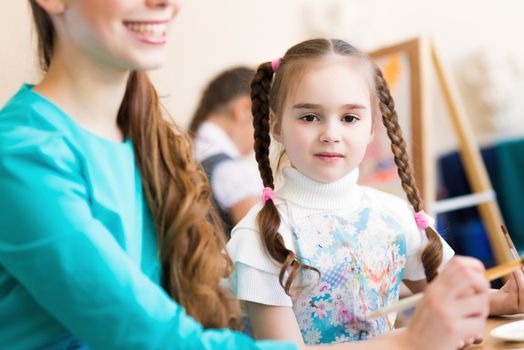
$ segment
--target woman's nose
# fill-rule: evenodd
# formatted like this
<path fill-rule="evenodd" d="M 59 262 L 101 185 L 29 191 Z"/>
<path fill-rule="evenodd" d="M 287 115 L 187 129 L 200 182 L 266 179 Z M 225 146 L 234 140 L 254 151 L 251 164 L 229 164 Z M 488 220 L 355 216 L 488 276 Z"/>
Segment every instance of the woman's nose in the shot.
<path fill-rule="evenodd" d="M 147 6 L 161 8 L 172 7 L 175 14 L 180 10 L 181 4 L 181 0 L 145 0 Z"/>

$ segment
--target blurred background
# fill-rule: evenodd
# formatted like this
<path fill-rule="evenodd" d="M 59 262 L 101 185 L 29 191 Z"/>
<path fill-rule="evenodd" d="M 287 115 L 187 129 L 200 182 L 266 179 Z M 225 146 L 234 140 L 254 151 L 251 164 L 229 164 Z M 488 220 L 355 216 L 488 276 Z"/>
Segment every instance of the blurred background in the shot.
<path fill-rule="evenodd" d="M 459 87 L 461 101 L 465 106 L 477 141 L 481 147 L 492 180 L 496 185 L 496 190 L 514 192 L 510 203 L 501 204 L 511 234 L 520 251 L 524 249 L 524 226 L 514 219 L 522 211 L 518 205 L 521 197 L 516 189 L 521 188 L 519 174 L 524 174 L 524 148 L 522 140 L 524 133 L 524 46 L 520 43 L 524 35 L 524 2 L 520 0 L 502 0 L 497 2 L 485 0 L 398 0 L 394 1 L 382 0 L 224 0 L 218 1 L 193 0 L 183 2 L 183 8 L 175 22 L 169 44 L 169 59 L 164 68 L 151 73 L 167 109 L 176 121 L 187 126 L 203 87 L 217 72 L 237 64 L 255 65 L 281 56 L 292 45 L 305 39 L 319 36 L 336 37 L 346 40 L 363 50 L 370 51 L 422 35 L 431 37 L 440 47 L 441 58 L 451 71 Z M 38 82 L 39 73 L 36 63 L 35 44 L 27 1 L 9 0 L 4 2 L 0 17 L 3 28 L 0 38 L 4 52 L 0 58 L 2 83 L 0 87 L 0 105 L 4 104 L 17 90 L 23 82 Z M 433 160 L 438 163 L 441 174 L 441 196 L 450 196 L 469 191 L 456 153 L 457 142 L 449 122 L 449 118 L 436 82 L 431 91 L 431 117 L 434 124 L 432 150 Z M 479 223 L 450 239 L 456 249 L 473 255 L 486 254 L 483 260 L 489 259 L 489 249 L 482 251 L 486 241 Z M 456 213 L 455 223 L 469 227 L 478 217 L 475 208 Z M 504 165 L 492 163 L 497 159 L 500 145 L 509 159 Z M 480 242 L 481 246 L 468 251 L 471 242 Z M 510 197 L 510 192 L 498 193 L 499 199 Z M 504 175 L 511 174 L 516 179 L 508 180 Z M 447 221 L 446 227 L 453 225 Z"/>

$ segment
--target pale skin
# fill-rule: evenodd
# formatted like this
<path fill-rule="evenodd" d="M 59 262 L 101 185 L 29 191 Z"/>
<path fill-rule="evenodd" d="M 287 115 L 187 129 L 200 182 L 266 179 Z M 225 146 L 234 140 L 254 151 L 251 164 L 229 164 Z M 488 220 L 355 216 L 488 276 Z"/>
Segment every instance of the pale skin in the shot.
<path fill-rule="evenodd" d="M 278 117 L 271 111 L 271 132 L 273 137 L 284 146 L 291 164 L 303 174 L 319 182 L 327 182 L 335 181 L 350 172 L 362 161 L 367 145 L 372 139 L 372 110 L 369 89 L 360 72 L 349 66 L 348 61 L 338 57 L 331 56 L 312 67 L 297 84 L 293 96 L 288 96 Z M 465 300 L 466 296 L 477 290 L 473 289 L 463 290 L 454 294 L 457 309 L 447 309 L 439 304 L 439 310 L 428 311 L 427 307 L 437 307 L 435 300 L 430 299 L 429 303 L 420 305 L 417 311 L 426 322 L 435 322 L 430 317 L 441 316 L 440 321 L 444 327 L 456 330 L 457 325 L 464 324 L 471 331 L 468 335 L 456 340 L 449 349 L 456 348 L 471 342 L 483 332 L 482 322 L 478 319 L 468 324 L 471 319 L 468 315 L 486 316 L 488 312 L 488 304 L 484 307 Z M 293 311 L 291 307 L 272 306 L 246 301 L 247 308 L 256 338 L 292 340 L 303 344 L 303 339 Z M 489 293 L 489 310 L 492 315 L 524 311 L 524 275 L 520 272 L 514 274 L 509 282 L 500 290 L 489 290 L 482 288 L 483 296 L 487 302 Z M 430 290 L 425 280 L 412 281 L 403 279 L 404 284 L 414 293 Z M 411 339 L 417 339 L 425 330 L 419 329 L 412 333 L 408 330 L 415 327 L 423 328 L 424 324 L 417 321 L 406 331 Z M 451 293 L 451 285 L 445 287 L 439 283 L 429 295 L 442 293 L 441 298 L 445 298 L 444 294 Z M 374 340 L 353 345 L 357 349 L 375 349 Z M 441 274 L 454 268 L 457 264 L 450 262 Z M 434 338 L 436 343 L 443 342 L 447 335 L 443 334 L 444 338 Z M 397 337 L 392 335 L 386 339 L 391 340 Z M 485 287 L 489 284 L 484 280 L 482 283 Z M 484 277 L 477 274 L 476 279 Z"/>
<path fill-rule="evenodd" d="M 73 118 L 82 126 L 93 133 L 112 141 L 122 142 L 123 136 L 116 123 L 116 118 L 120 103 L 124 96 L 128 72 L 124 71 L 118 72 L 111 71 L 103 73 L 98 66 L 93 66 L 80 54 L 77 58 L 73 49 L 66 53 L 63 45 L 57 45 L 49 70 L 41 82 L 33 90 L 52 101 Z M 104 84 L 105 79 L 111 79 L 115 84 Z M 78 64 L 82 64 L 83 69 L 78 69 Z"/>
<path fill-rule="evenodd" d="M 252 152 L 254 144 L 251 108 L 251 101 L 249 96 L 240 96 L 235 98 L 224 107 L 218 110 L 207 117 L 206 121 L 213 123 L 222 128 L 233 142 L 241 155 L 245 156 Z M 248 197 L 238 202 L 228 209 L 232 220 L 234 224 L 238 223 L 255 204 L 259 202 L 259 197 Z"/>
<path fill-rule="evenodd" d="M 135 69 L 151 69 L 159 67 L 165 59 L 165 45 L 154 45 L 138 42 L 124 22 L 145 23 L 149 21 L 162 21 L 167 28 L 180 9 L 179 1 L 146 0 L 120 1 L 109 2 L 102 0 L 85 1 L 65 0 L 37 0 L 38 4 L 51 15 L 57 39 L 49 69 L 43 80 L 33 89 L 57 105 L 86 129 L 97 135 L 112 141 L 119 142 L 123 141 L 123 135 L 116 122 L 118 110 L 123 99 L 130 70 Z"/>

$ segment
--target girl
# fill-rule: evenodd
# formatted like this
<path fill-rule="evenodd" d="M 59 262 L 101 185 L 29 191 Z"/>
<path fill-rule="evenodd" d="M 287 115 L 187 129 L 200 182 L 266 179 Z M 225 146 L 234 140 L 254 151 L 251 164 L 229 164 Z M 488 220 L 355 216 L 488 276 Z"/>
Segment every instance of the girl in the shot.
<path fill-rule="evenodd" d="M 364 55 L 344 41 L 318 39 L 303 42 L 289 49 L 282 59 L 260 65 L 252 83 L 252 96 L 255 134 L 255 150 L 261 176 L 264 183 L 263 204 L 254 208 L 233 230 L 228 250 L 237 268 L 233 281 L 233 288 L 238 298 L 245 301 L 255 335 L 259 338 L 290 339 L 308 344 L 335 343 L 367 339 L 391 330 L 395 321 L 394 313 L 375 321 L 365 320 L 366 313 L 397 301 L 401 280 L 414 292 L 419 292 L 436 276 L 438 267 L 452 258 L 452 250 L 431 227 L 421 207 L 421 203 L 410 168 L 393 101 L 380 70 Z M 402 184 L 411 206 L 391 195 L 357 185 L 358 167 L 373 136 L 373 121 L 381 115 L 388 132 Z M 283 147 L 292 167 L 283 168 L 283 186 L 274 194 L 273 176 L 269 158 L 270 133 Z M 505 301 L 498 304 L 506 311 L 515 310 L 517 299 L 524 294 L 522 276 L 518 276 L 521 289 L 513 288 Z"/>
<path fill-rule="evenodd" d="M 0 112 L 0 349 L 87 349 L 297 349 L 296 345 L 287 343 L 257 342 L 242 334 L 223 328 L 236 326 L 238 318 L 237 306 L 219 286 L 219 279 L 227 273 L 230 260 L 221 254 L 224 244 L 210 208 L 208 187 L 205 178 L 194 162 L 187 137 L 177 126 L 163 118 L 156 92 L 144 72 L 163 63 L 169 25 L 180 9 L 178 2 L 165 0 L 30 0 L 39 40 L 40 57 L 46 74 L 38 85 L 24 85 Z M 463 277 L 449 268 L 429 289 L 415 325 L 401 336 L 376 340 L 376 348 L 418 348 L 434 334 L 447 335 L 454 342 L 482 329 L 482 311 L 486 304 L 486 286 L 482 278 L 482 268 L 476 261 L 464 260 L 456 263 L 465 272 Z M 468 309 L 480 315 L 467 323 L 465 331 L 450 332 L 441 323 L 459 325 L 463 322 L 462 312 L 474 300 L 480 306 Z M 459 297 L 472 288 L 479 293 L 466 298 Z M 450 306 L 439 306 L 433 300 L 447 299 Z M 459 281 L 450 294 L 445 289 L 452 281 Z M 437 322 L 428 316 L 444 312 Z"/>
<path fill-rule="evenodd" d="M 211 81 L 205 89 L 190 124 L 189 129 L 190 134 L 194 136 L 196 159 L 201 163 L 209 178 L 215 204 L 226 227 L 226 233 L 230 233 L 233 227 L 249 210 L 254 204 L 258 203 L 259 194 L 263 187 L 256 166 L 242 158 L 253 152 L 253 131 L 250 94 L 250 83 L 256 71 L 247 67 L 240 66 L 223 71 Z"/>

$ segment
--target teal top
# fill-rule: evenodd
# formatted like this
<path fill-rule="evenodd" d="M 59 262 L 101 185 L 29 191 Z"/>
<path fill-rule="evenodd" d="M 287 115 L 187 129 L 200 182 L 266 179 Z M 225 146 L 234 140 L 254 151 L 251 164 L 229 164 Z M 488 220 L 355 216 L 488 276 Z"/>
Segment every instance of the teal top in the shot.
<path fill-rule="evenodd" d="M 154 226 L 144 198 L 139 171 L 135 162 L 132 142 L 128 140 L 122 143 L 108 141 L 85 130 L 55 105 L 25 85 L 0 111 L 0 349 L 30 349 L 37 348 L 56 349 L 79 348 L 114 349 L 296 349 L 295 345 L 272 342 L 255 342 L 246 335 L 230 330 L 206 330 L 169 297 L 160 286 L 160 270 Z"/>

